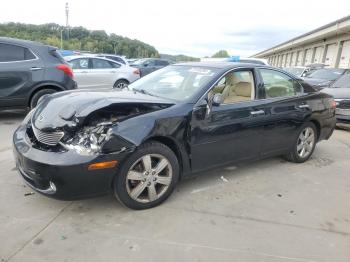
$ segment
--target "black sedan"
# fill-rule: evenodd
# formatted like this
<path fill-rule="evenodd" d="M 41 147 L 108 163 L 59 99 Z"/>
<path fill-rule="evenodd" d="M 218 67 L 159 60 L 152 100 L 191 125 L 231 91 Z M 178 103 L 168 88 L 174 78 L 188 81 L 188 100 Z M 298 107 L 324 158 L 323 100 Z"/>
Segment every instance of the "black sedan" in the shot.
<path fill-rule="evenodd" d="M 322 92 L 327 93 L 331 95 L 335 98 L 337 108 L 336 110 L 336 114 L 337 122 L 338 126 L 343 127 L 350 128 L 350 74 L 345 74 L 340 78 L 336 81 L 328 88 L 323 89 Z"/>
<path fill-rule="evenodd" d="M 311 69 L 308 73 L 307 72 L 305 77 L 303 77 L 304 81 L 306 82 L 315 88 L 319 90 L 328 87 L 343 75 L 350 73 L 350 70 L 348 69 L 325 68 L 324 68 L 320 69 L 314 70 Z"/>
<path fill-rule="evenodd" d="M 317 92 L 307 84 L 278 69 L 266 66 L 240 63 L 187 63 L 165 67 L 131 84 L 128 89 L 105 91 L 86 91 L 80 90 L 57 93 L 43 98 L 35 109 L 29 113 L 13 136 L 15 158 L 20 174 L 31 187 L 45 195 L 64 200 L 81 198 L 113 192 L 124 205 L 133 209 L 143 209 L 153 207 L 161 203 L 171 194 L 179 180 L 193 173 L 199 173 L 207 169 L 234 163 L 280 155 L 293 162 L 302 163 L 310 158 L 318 141 L 330 138 L 335 126 L 335 102 L 330 95 Z"/>

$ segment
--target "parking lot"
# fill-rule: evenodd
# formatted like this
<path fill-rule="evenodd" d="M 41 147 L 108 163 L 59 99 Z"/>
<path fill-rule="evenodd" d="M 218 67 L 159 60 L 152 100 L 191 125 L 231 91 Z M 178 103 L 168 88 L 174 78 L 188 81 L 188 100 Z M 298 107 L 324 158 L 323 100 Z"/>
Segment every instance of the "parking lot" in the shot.
<path fill-rule="evenodd" d="M 180 183 L 175 193 L 161 206 L 143 211 L 134 211 L 124 208 L 111 196 L 73 202 L 64 202 L 51 199 L 37 194 L 29 194 L 33 191 L 24 185 L 16 170 L 12 155 L 11 141 L 12 133 L 24 116 L 22 111 L 0 112 L 0 170 L 0 234 L 1 238 L 0 253 L 0 261 L 156 261 L 245 261 L 350 261 L 350 178 L 349 174 L 350 162 L 350 136 L 348 131 L 336 130 L 331 139 L 320 143 L 311 159 L 304 164 L 291 164 L 279 158 L 268 159 L 251 164 L 210 171 L 197 178 L 189 179 Z"/>

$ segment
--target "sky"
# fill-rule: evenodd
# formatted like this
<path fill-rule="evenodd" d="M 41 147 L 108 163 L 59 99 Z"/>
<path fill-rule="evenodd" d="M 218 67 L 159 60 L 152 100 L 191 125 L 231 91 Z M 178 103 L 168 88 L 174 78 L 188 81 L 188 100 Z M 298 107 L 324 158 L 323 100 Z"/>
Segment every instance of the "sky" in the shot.
<path fill-rule="evenodd" d="M 39 24 L 52 22 L 65 25 L 65 3 L 68 2 L 70 11 L 69 26 L 82 26 L 92 30 L 104 30 L 108 33 L 114 33 L 134 39 L 138 39 L 154 46 L 160 53 L 189 55 L 199 57 L 210 56 L 219 50 L 224 49 L 228 51 L 230 55 L 249 56 L 292 38 L 350 14 L 350 0 L 319 1 L 311 0 L 295 0 L 291 1 L 259 0 L 240 1 L 228 0 L 204 0 L 200 1 L 182 0 L 100 0 L 96 1 L 82 0 L 14 0 L 1 2 L 0 23 L 9 22 L 19 22 L 35 24 Z"/>

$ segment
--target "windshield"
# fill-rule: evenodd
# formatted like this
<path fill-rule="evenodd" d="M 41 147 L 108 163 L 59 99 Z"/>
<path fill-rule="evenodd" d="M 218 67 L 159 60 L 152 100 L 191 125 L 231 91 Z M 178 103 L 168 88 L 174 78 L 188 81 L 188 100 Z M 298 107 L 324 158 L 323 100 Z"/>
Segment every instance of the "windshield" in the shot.
<path fill-rule="evenodd" d="M 332 87 L 339 88 L 350 88 L 350 74 L 346 74 L 344 75 L 335 82 Z"/>
<path fill-rule="evenodd" d="M 135 65 L 139 65 L 143 64 L 146 60 L 147 59 L 140 59 L 132 62 L 131 63 Z"/>
<path fill-rule="evenodd" d="M 320 69 L 315 71 L 306 77 L 313 78 L 315 78 L 329 80 L 335 80 L 339 78 L 344 72 L 344 70 L 342 69 Z"/>
<path fill-rule="evenodd" d="M 291 68 L 284 68 L 284 70 L 292 74 L 297 76 L 301 76 L 305 69 L 306 68 L 289 67 Z"/>
<path fill-rule="evenodd" d="M 129 85 L 129 88 L 136 91 L 140 91 L 148 94 L 165 98 L 177 101 L 182 101 L 190 99 L 210 81 L 219 69 L 202 67 L 184 66 L 169 66 L 152 73 L 144 77 Z"/>

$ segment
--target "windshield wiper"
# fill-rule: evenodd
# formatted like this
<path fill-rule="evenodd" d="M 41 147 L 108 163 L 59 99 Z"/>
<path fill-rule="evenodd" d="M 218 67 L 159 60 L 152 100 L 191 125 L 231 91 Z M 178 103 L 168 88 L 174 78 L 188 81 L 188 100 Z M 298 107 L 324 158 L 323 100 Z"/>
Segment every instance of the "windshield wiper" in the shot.
<path fill-rule="evenodd" d="M 160 97 L 158 96 L 153 94 L 143 89 L 132 89 L 135 91 L 140 93 L 145 94 L 156 97 Z"/>

